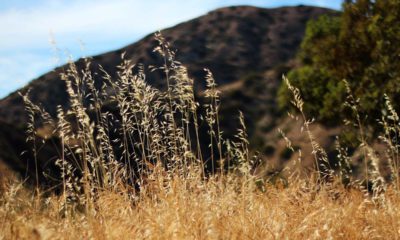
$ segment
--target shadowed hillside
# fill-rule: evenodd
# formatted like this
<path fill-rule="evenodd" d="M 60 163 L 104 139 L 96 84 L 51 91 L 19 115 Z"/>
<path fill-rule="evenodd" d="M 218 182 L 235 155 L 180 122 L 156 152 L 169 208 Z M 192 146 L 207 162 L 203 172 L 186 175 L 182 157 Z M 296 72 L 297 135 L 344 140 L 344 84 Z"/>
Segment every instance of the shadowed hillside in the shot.
<path fill-rule="evenodd" d="M 208 68 L 212 71 L 219 86 L 223 92 L 222 98 L 221 123 L 224 132 L 229 133 L 236 129 L 232 116 L 232 111 L 239 109 L 244 112 L 248 126 L 250 140 L 256 148 L 263 149 L 272 145 L 266 142 L 266 137 L 275 127 L 279 114 L 276 109 L 276 92 L 281 80 L 282 73 L 286 73 L 295 64 L 294 57 L 302 39 L 307 21 L 323 14 L 335 14 L 332 10 L 306 6 L 266 9 L 244 6 L 218 9 L 198 18 L 188 21 L 162 31 L 164 36 L 177 51 L 176 58 L 188 67 L 189 73 L 195 80 L 196 93 L 201 99 L 201 91 L 205 85 L 203 68 Z M 4 127 L 0 133 L 0 141 L 2 148 L 1 157 L 15 169 L 22 172 L 25 167 L 32 173 L 32 165 L 26 166 L 24 160 L 20 160 L 19 152 L 29 147 L 24 140 L 23 130 L 27 122 L 23 101 L 16 91 L 0 101 L 0 120 L 11 127 Z M 118 50 L 92 57 L 91 71 L 100 73 L 98 65 L 102 66 L 110 75 L 117 71 L 116 66 L 121 62 L 121 54 L 125 52 L 125 57 L 136 63 L 142 63 L 146 66 L 153 65 L 160 66 L 163 61 L 152 52 L 156 44 L 152 33 L 138 42 Z M 35 103 L 39 103 L 51 114 L 55 117 L 57 105 L 66 106 L 68 101 L 64 83 L 59 76 L 68 66 L 64 65 L 36 79 L 20 91 L 25 94 L 30 88 L 30 98 Z M 165 82 L 160 72 L 148 73 L 148 80 L 154 87 L 163 88 Z M 42 172 L 47 165 L 52 153 L 44 153 L 39 159 Z M 78 68 L 84 68 L 84 60 L 77 60 Z M 100 83 L 100 75 L 96 81 Z"/>

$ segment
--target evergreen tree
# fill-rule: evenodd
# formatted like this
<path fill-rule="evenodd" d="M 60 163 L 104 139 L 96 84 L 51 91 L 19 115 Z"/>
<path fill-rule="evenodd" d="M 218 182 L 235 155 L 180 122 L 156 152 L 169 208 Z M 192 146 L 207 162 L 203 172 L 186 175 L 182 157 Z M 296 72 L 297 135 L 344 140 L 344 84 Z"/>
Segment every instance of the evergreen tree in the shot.
<path fill-rule="evenodd" d="M 396 110 L 399 110 L 400 88 L 400 0 L 357 0 L 343 2 L 343 12 L 338 16 L 322 16 L 316 20 L 311 20 L 307 25 L 306 32 L 298 56 L 303 66 L 291 71 L 288 76 L 292 83 L 299 88 L 306 103 L 305 111 L 327 125 L 339 125 L 344 117 L 348 117 L 344 105 L 346 94 L 343 78 L 348 82 L 355 97 L 359 99 L 360 114 L 366 118 L 366 124 L 375 127 L 377 118 L 381 116 L 385 93 L 393 100 Z M 283 83 L 279 92 L 279 102 L 281 107 L 286 108 L 290 105 L 290 97 Z"/>

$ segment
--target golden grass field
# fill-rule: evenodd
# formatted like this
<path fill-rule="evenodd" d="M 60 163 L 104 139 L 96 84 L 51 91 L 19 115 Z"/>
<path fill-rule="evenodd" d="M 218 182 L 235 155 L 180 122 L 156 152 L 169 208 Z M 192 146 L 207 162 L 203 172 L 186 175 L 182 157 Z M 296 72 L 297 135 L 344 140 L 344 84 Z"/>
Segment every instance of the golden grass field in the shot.
<path fill-rule="evenodd" d="M 208 180 L 175 178 L 167 180 L 163 179 L 155 179 L 134 201 L 127 193 L 106 191 L 101 193 L 89 212 L 78 211 L 65 216 L 62 210 L 62 198 L 55 196 L 37 199 L 15 185 L 2 195 L 0 213 L 1 218 L 0 235 L 1 239 L 398 239 L 400 235 L 400 210 L 399 191 L 389 188 L 380 204 L 374 203 L 357 190 L 346 190 L 339 187 L 322 189 L 316 191 L 306 186 L 304 181 L 292 182 L 288 188 L 284 188 L 268 185 L 263 193 L 250 182 L 244 184 L 237 178 L 224 181 L 213 179 Z"/>

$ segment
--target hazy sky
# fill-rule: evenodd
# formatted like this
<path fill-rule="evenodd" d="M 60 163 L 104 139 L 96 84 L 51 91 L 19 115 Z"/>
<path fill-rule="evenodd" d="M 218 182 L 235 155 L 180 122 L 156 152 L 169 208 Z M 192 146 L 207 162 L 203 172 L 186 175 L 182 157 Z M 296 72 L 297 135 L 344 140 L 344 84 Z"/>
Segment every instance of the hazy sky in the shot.
<path fill-rule="evenodd" d="M 204 14 L 219 7 L 234 5 L 252 5 L 262 7 L 275 7 L 300 4 L 326 7 L 340 10 L 341 0 L 247 0 L 130 0 L 0 0 L 0 98 L 23 86 L 31 80 L 65 62 L 69 54 L 75 59 L 79 57 L 93 55 L 123 47 L 154 31 L 169 27 L 181 22 Z M 57 46 L 63 54 L 60 58 L 51 43 L 53 38 Z"/>

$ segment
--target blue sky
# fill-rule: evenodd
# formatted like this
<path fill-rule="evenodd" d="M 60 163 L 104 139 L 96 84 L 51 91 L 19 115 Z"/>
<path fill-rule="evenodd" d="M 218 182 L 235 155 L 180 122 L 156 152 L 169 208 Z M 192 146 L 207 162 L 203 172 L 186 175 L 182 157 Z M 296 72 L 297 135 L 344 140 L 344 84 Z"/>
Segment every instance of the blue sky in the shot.
<path fill-rule="evenodd" d="M 89 56 L 120 48 L 136 41 L 150 33 L 176 24 L 183 21 L 199 16 L 217 8 L 232 5 L 250 5 L 262 7 L 274 7 L 303 4 L 326 7 L 340 10 L 341 0 L 246 0 L 141 0 L 0 0 L 0 98 L 1 98 L 23 86 L 33 79 L 61 64 L 65 63 L 69 57 L 76 59 L 82 56 Z"/>

